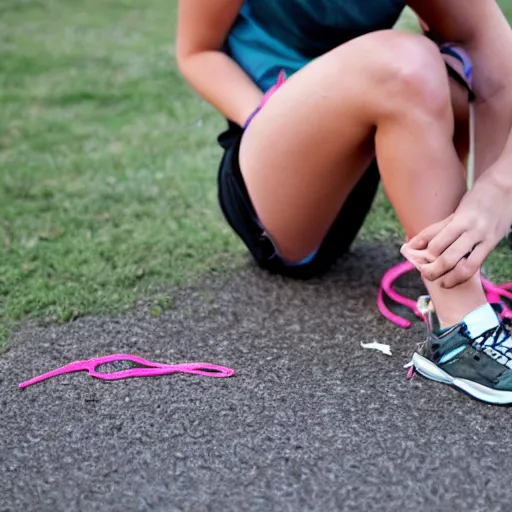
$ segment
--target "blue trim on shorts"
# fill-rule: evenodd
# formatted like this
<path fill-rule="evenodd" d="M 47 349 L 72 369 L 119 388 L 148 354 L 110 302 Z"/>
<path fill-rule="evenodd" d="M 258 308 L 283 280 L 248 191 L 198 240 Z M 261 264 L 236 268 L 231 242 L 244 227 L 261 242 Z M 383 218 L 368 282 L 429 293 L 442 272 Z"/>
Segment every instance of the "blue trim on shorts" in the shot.
<path fill-rule="evenodd" d="M 316 249 L 308 256 L 301 261 L 297 263 L 289 263 L 284 260 L 279 254 L 279 256 L 286 266 L 291 267 L 297 267 L 305 265 L 311 263 L 316 256 L 318 252 L 318 249 Z M 278 254 L 277 252 L 276 250 L 276 254 Z"/>
<path fill-rule="evenodd" d="M 318 253 L 319 248 L 316 249 L 305 258 L 297 263 L 288 262 L 282 255 L 280 255 L 276 245 L 263 226 L 257 217 L 255 217 L 254 220 L 262 230 L 264 235 L 271 243 L 274 249 L 274 254 L 271 258 L 278 257 L 282 261 L 285 266 L 291 268 L 304 266 L 312 262 Z"/>

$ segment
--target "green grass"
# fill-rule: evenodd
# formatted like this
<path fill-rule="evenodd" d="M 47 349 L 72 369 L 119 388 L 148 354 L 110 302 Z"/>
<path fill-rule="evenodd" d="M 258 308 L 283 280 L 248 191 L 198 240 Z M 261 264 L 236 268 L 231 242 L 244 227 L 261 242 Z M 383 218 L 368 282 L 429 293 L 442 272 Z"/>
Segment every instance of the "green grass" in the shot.
<path fill-rule="evenodd" d="M 120 312 L 138 298 L 154 300 L 154 315 L 171 303 L 163 290 L 207 268 L 218 269 L 242 263 L 245 251 L 221 218 L 216 199 L 215 175 L 220 153 L 214 137 L 225 126 L 221 117 L 189 90 L 178 73 L 173 62 L 176 0 L 1 0 L 0 9 L 0 277 L 0 338 L 19 321 L 32 318 L 61 322 L 86 314 Z M 362 236 L 385 239 L 400 232 L 393 212 L 381 193 Z M 498 277 L 505 277 L 510 269 L 509 254 L 501 250 L 488 265 Z"/>
<path fill-rule="evenodd" d="M 227 253 L 238 255 L 244 252 L 221 219 L 216 203 L 215 170 L 219 155 L 213 136 L 223 125 L 220 117 L 188 90 L 175 68 L 173 60 L 175 1 L 88 0 L 84 1 L 57 0 L 4 2 L 0 3 L 0 259 L 0 320 L 4 327 L 31 316 L 63 322 L 82 314 L 119 311 L 140 296 L 160 299 L 160 289 L 204 268 L 223 266 Z"/>

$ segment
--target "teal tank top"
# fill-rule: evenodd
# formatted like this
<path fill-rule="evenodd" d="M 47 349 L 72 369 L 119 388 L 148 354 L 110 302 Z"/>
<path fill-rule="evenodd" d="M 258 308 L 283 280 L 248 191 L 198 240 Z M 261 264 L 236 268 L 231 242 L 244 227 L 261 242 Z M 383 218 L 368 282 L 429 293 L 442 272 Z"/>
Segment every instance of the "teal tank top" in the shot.
<path fill-rule="evenodd" d="M 268 90 L 275 82 L 280 71 L 284 70 L 288 76 L 299 70 L 309 62 L 351 39 L 373 31 L 392 28 L 398 19 L 404 7 L 405 0 L 246 0 L 227 38 L 225 50 L 248 74 L 263 91 Z"/>

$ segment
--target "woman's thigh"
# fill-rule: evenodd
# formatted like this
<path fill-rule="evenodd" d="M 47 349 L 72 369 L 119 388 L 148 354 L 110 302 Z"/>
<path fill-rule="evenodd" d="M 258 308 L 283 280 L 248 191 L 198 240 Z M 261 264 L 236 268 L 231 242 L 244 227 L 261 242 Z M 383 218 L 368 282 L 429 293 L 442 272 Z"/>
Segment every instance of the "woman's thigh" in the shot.
<path fill-rule="evenodd" d="M 425 89 L 433 89 L 440 83 L 423 70 L 435 59 L 441 59 L 435 47 L 426 37 L 392 31 L 382 31 L 358 38 L 319 58 L 291 77 L 272 97 L 246 130 L 240 148 L 240 164 L 245 183 L 259 220 L 274 242 L 280 254 L 290 261 L 300 261 L 318 248 L 351 192 L 375 157 L 374 142 L 376 118 L 397 107 L 395 103 L 400 102 L 400 92 L 395 85 L 397 79 L 405 82 L 420 79 L 426 82 Z"/>

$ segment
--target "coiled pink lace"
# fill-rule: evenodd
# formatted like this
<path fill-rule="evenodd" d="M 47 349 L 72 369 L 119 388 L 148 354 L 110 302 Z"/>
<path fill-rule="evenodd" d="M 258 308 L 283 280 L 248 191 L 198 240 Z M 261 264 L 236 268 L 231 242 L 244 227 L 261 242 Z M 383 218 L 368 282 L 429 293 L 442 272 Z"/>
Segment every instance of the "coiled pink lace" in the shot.
<path fill-rule="evenodd" d="M 377 306 L 382 315 L 388 320 L 405 329 L 411 328 L 412 322 L 401 316 L 391 311 L 384 301 L 386 296 L 396 303 L 412 311 L 417 317 L 423 321 L 425 320 L 423 316 L 418 309 L 415 301 L 402 295 L 393 289 L 393 285 L 399 278 L 408 273 L 417 269 L 409 262 L 405 261 L 389 269 L 383 276 L 377 299 Z M 499 304 L 501 307 L 501 319 L 507 318 L 512 319 L 512 310 L 508 304 L 512 305 L 512 282 L 504 284 L 495 284 L 482 277 L 483 286 L 489 303 L 494 304 Z"/>

